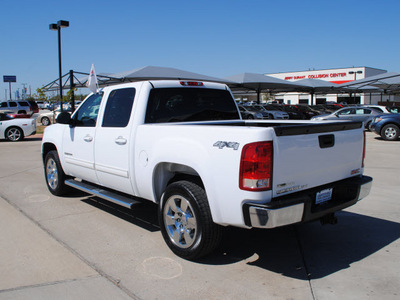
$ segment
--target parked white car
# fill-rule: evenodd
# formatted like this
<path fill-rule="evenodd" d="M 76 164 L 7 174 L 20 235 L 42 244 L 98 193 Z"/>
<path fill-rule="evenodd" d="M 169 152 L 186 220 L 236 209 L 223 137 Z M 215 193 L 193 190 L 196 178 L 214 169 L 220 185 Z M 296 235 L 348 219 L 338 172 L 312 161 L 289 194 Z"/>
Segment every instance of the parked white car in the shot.
<path fill-rule="evenodd" d="M 12 118 L 6 114 L 0 112 L 0 138 L 15 142 L 21 140 L 25 137 L 36 133 L 36 119 L 18 118 Z"/>

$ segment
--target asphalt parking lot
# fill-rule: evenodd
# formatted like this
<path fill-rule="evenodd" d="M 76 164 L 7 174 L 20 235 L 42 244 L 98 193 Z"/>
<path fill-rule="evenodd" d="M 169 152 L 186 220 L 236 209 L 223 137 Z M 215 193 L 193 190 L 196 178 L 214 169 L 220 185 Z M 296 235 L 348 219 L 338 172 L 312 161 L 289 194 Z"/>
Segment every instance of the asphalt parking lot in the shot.
<path fill-rule="evenodd" d="M 52 196 L 46 189 L 40 153 L 41 136 L 33 136 L 17 143 L 0 141 L 0 222 L 1 226 L 0 245 L 0 299 L 231 299 L 400 299 L 400 161 L 399 157 L 400 141 L 387 142 L 367 131 L 367 152 L 365 174 L 375 178 L 371 194 L 354 206 L 337 214 L 339 221 L 337 225 L 322 225 L 318 222 L 267 230 L 247 230 L 227 228 L 221 248 L 213 255 L 195 263 L 183 260 L 173 254 L 165 245 L 158 228 L 155 205 L 144 203 L 131 211 L 78 192 L 64 198 Z"/>

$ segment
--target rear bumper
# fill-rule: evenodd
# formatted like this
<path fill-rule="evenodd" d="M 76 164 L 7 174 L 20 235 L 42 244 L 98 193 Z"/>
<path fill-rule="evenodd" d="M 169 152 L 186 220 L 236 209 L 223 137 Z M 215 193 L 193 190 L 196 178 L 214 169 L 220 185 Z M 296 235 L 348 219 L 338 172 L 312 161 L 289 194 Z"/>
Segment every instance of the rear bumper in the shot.
<path fill-rule="evenodd" d="M 243 207 L 243 212 L 246 225 L 250 227 L 263 228 L 273 228 L 296 223 L 306 222 L 320 218 L 330 213 L 338 211 L 355 204 L 358 201 L 366 197 L 370 192 L 372 184 L 372 178 L 367 176 L 361 176 L 339 181 L 334 183 L 276 198 L 273 198 L 271 202 L 266 204 L 261 204 L 246 203 Z M 329 188 L 333 188 L 332 199 L 322 204 L 315 204 L 316 195 L 318 192 Z"/>

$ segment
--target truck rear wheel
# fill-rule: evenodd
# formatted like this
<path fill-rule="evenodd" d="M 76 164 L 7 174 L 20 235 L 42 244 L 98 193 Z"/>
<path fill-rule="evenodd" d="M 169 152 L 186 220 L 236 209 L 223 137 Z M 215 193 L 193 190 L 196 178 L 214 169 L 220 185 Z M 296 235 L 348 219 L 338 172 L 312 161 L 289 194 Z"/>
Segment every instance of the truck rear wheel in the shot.
<path fill-rule="evenodd" d="M 65 185 L 66 176 L 63 171 L 60 163 L 57 151 L 53 150 L 53 151 L 48 152 L 45 158 L 44 170 L 45 174 L 46 183 L 49 190 L 53 195 L 60 196 L 64 194 L 68 191 L 68 186 Z"/>
<path fill-rule="evenodd" d="M 185 259 L 192 260 L 200 258 L 212 252 L 219 244 L 221 237 L 221 227 L 213 222 L 205 191 L 202 187 L 192 182 L 186 181 L 178 181 L 168 186 L 164 194 L 159 210 L 159 221 L 163 238 L 170 249 L 177 255 Z"/>

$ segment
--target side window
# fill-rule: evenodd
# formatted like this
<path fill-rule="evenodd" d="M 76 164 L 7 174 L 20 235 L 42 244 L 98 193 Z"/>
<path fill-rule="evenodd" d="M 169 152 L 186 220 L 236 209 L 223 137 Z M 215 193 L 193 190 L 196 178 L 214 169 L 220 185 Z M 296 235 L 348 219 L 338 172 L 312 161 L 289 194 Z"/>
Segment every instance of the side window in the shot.
<path fill-rule="evenodd" d="M 135 95 L 135 88 L 125 88 L 123 89 L 118 89 L 111 92 L 108 98 L 105 110 L 102 127 L 125 127 L 128 125 L 130 118 L 133 104 Z"/>
<path fill-rule="evenodd" d="M 1 102 L 1 107 L 3 108 L 7 108 L 8 107 L 7 102 Z"/>
<path fill-rule="evenodd" d="M 96 125 L 98 113 L 103 93 L 99 93 L 91 96 L 80 106 L 77 112 L 74 117 L 75 125 L 78 127 L 95 127 Z"/>
<path fill-rule="evenodd" d="M 363 114 L 371 114 L 372 112 L 372 110 L 368 109 L 363 109 L 362 115 Z"/>
<path fill-rule="evenodd" d="M 9 106 L 12 107 L 17 107 L 17 103 L 15 102 L 9 102 Z"/>
<path fill-rule="evenodd" d="M 350 109 L 345 109 L 338 113 L 338 115 L 345 115 L 354 114 L 354 110 Z"/>

